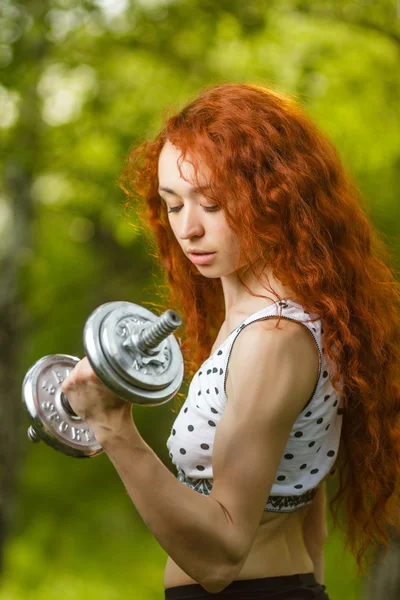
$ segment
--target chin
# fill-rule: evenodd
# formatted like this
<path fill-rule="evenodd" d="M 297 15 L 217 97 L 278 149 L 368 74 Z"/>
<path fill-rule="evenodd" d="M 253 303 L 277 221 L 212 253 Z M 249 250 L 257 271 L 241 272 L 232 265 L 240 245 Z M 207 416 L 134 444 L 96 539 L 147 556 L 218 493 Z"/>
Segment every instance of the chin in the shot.
<path fill-rule="evenodd" d="M 212 273 L 206 270 L 207 269 L 202 269 L 200 268 L 199 270 L 202 275 L 207 278 L 214 279 L 220 278 L 224 276 L 224 274 L 214 272 Z"/>

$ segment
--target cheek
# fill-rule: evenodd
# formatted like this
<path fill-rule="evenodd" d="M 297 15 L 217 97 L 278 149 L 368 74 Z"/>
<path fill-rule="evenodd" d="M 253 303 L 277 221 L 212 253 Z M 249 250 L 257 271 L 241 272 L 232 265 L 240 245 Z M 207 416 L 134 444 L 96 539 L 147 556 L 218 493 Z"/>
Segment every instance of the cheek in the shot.
<path fill-rule="evenodd" d="M 237 256 L 239 253 L 239 241 L 236 235 L 230 230 L 226 231 L 225 229 L 225 238 L 226 245 L 229 250 L 230 254 Z"/>
<path fill-rule="evenodd" d="M 239 243 L 237 237 L 230 231 L 227 232 L 226 229 L 220 231 L 218 236 L 219 244 L 223 254 L 225 263 L 234 269 L 239 268 L 239 256 L 240 252 Z"/>
<path fill-rule="evenodd" d="M 223 240 L 225 244 L 231 247 L 237 244 L 237 236 L 229 226 L 224 218 L 221 218 L 218 223 L 215 223 L 214 225 L 216 233 L 219 239 Z"/>

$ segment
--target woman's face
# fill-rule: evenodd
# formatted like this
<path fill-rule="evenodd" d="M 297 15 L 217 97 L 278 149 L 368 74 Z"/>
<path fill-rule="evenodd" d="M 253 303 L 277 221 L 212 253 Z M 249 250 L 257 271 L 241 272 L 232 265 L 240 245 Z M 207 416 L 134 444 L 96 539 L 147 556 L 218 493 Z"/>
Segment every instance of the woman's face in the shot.
<path fill-rule="evenodd" d="M 167 205 L 169 223 L 176 238 L 186 256 L 195 264 L 202 274 L 208 277 L 215 278 L 229 275 L 238 269 L 237 261 L 239 256 L 239 243 L 236 235 L 227 224 L 223 210 L 216 206 L 198 190 L 186 181 L 180 175 L 177 162 L 180 155 L 180 150 L 167 141 L 160 154 L 158 167 L 159 193 Z M 193 166 L 187 160 L 181 163 L 182 174 L 187 180 L 191 181 L 194 174 Z M 201 186 L 207 186 L 207 170 L 204 165 L 200 165 L 199 179 Z"/>

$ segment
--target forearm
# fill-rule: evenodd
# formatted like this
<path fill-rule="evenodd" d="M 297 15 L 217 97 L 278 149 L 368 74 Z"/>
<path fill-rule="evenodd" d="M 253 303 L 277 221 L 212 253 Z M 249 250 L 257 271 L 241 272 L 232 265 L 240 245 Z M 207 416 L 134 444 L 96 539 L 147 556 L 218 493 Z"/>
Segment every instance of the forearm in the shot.
<path fill-rule="evenodd" d="M 202 495 L 178 481 L 140 436 L 132 423 L 132 430 L 128 427 L 117 435 L 107 436 L 99 441 L 116 469 L 131 499 L 144 522 L 167 553 L 182 570 L 206 589 L 213 590 L 215 585 L 226 580 L 225 573 L 229 571 L 226 544 L 230 526 L 221 505 L 210 497 Z"/>

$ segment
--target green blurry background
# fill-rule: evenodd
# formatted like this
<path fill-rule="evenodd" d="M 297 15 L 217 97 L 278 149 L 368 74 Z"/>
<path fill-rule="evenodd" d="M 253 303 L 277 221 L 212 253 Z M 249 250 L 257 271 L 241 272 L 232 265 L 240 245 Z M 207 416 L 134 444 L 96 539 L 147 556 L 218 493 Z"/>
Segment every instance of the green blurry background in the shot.
<path fill-rule="evenodd" d="M 111 300 L 126 300 L 141 304 L 154 301 L 162 278 L 151 248 L 135 227 L 135 215 L 124 216 L 123 195 L 116 183 L 130 146 L 158 131 L 164 112 L 180 108 L 201 89 L 221 82 L 236 81 L 263 84 L 295 96 L 321 128 L 330 136 L 367 199 L 371 219 L 388 243 L 395 267 L 399 265 L 400 93 L 400 5 L 394 1 L 373 0 L 321 2 L 282 0 L 204 0 L 33 0 L 21 3 L 3 0 L 0 9 L 0 131 L 2 136 L 0 206 L 0 422 L 1 441 L 0 544 L 3 554 L 0 600 L 163 599 L 163 572 L 167 555 L 143 523 L 106 455 L 87 461 L 73 460 L 47 447 L 30 445 L 26 437 L 27 421 L 20 404 L 20 387 L 24 373 L 40 356 L 60 352 L 83 356 L 82 331 L 86 318 L 96 306 Z M 331 528 L 326 550 L 326 583 L 331 599 L 361 600 L 365 583 L 356 577 L 353 557 L 344 550 L 341 533 Z M 175 415 L 169 404 L 151 409 L 134 405 L 133 415 L 145 440 L 174 473 L 165 444 Z"/>

